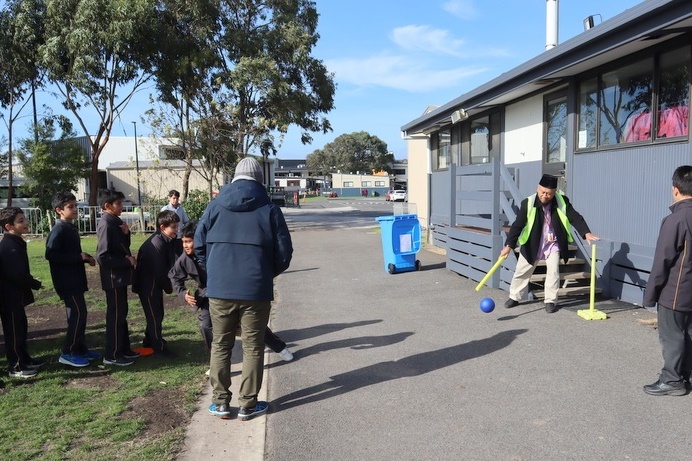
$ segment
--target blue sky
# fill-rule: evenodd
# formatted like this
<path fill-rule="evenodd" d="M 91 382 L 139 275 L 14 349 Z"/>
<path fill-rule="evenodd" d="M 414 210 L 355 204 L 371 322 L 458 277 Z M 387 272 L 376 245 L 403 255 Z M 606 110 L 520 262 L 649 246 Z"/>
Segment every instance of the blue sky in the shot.
<path fill-rule="evenodd" d="M 300 159 L 342 134 L 365 131 L 384 140 L 397 159 L 406 159 L 406 142 L 401 138 L 400 127 L 421 115 L 427 106 L 444 104 L 545 51 L 546 0 L 397 0 L 317 0 L 319 40 L 313 55 L 322 61 L 335 76 L 337 87 L 334 110 L 327 116 L 334 131 L 325 135 L 315 133 L 312 145 L 301 145 L 298 130 L 292 127 L 280 146 L 278 157 L 284 159 Z M 559 4 L 559 42 L 563 42 L 583 32 L 583 19 L 590 15 L 600 15 L 604 21 L 640 3 L 636 0 L 562 0 Z M 141 92 L 139 97 L 129 105 L 112 132 L 114 136 L 134 135 L 132 121 L 137 121 L 138 136 L 149 134 L 149 128 L 139 120 L 148 106 L 148 90 Z M 17 125 L 20 137 L 27 132 L 21 128 L 30 122 L 26 119 Z M 60 111 L 60 105 L 54 104 L 54 111 Z M 0 126 L 0 136 L 4 134 L 4 126 Z"/>

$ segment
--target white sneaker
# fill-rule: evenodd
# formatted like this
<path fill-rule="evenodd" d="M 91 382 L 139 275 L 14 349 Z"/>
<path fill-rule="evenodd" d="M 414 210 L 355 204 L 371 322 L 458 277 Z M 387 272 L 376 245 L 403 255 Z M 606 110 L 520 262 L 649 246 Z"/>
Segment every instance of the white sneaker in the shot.
<path fill-rule="evenodd" d="M 292 353 L 288 348 L 284 348 L 283 350 L 279 352 L 279 354 L 282 358 L 283 360 L 288 362 L 289 361 L 293 360 L 294 357 Z"/>

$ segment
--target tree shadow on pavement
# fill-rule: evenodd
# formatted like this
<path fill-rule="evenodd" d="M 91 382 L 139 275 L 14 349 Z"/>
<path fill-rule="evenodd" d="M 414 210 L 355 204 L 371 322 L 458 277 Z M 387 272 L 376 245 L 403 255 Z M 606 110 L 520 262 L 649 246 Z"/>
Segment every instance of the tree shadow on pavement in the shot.
<path fill-rule="evenodd" d="M 300 405 L 317 402 L 365 387 L 397 379 L 417 376 L 447 367 L 471 359 L 480 357 L 500 350 L 510 345 L 518 335 L 525 333 L 527 329 L 518 329 L 501 332 L 489 338 L 469 342 L 437 350 L 417 354 L 395 361 L 382 362 L 330 377 L 330 381 L 297 391 L 273 400 L 271 404 L 273 412 L 284 410 Z"/>

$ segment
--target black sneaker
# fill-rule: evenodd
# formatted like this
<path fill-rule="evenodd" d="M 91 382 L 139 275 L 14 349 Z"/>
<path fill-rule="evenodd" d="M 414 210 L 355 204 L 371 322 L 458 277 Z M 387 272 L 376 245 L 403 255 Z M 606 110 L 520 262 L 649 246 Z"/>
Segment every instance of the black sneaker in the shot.
<path fill-rule="evenodd" d="M 12 369 L 10 369 L 8 373 L 10 377 L 17 378 L 28 378 L 38 375 L 38 371 L 35 369 L 21 369 L 17 366 Z"/>
<path fill-rule="evenodd" d="M 47 364 L 45 363 L 47 362 L 33 358 L 25 365 L 25 369 L 35 370 Z"/>
<path fill-rule="evenodd" d="M 258 401 L 254 407 L 240 407 L 238 414 L 238 419 L 242 421 L 246 421 L 255 417 L 266 413 L 268 409 L 268 403 L 263 401 Z"/>
<path fill-rule="evenodd" d="M 553 313 L 557 312 L 559 308 L 557 306 L 555 303 L 545 303 L 545 309 L 547 313 Z"/>
<path fill-rule="evenodd" d="M 505 302 L 504 307 L 507 308 L 512 308 L 517 306 L 518 304 L 519 306 L 519 302 L 510 298 Z"/>
<path fill-rule="evenodd" d="M 104 357 L 103 362 L 104 365 L 108 365 L 127 366 L 131 365 L 135 362 L 133 360 L 123 357 L 111 358 L 113 359 Z"/>
<path fill-rule="evenodd" d="M 133 359 L 138 358 L 142 355 L 138 352 L 130 350 L 123 353 L 123 357 L 127 359 Z"/>

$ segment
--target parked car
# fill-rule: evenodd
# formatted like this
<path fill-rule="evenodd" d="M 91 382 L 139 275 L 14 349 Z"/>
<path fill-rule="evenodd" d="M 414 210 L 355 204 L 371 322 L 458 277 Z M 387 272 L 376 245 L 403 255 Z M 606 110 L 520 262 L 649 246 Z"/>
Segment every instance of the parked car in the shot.
<path fill-rule="evenodd" d="M 390 201 L 391 200 L 391 196 L 394 191 L 392 190 L 388 190 L 385 195 L 385 199 L 386 201 Z"/>
<path fill-rule="evenodd" d="M 389 198 L 389 200 L 394 201 L 406 201 L 407 195 L 406 191 L 404 190 L 393 190 L 395 191 L 390 191 Z"/>

